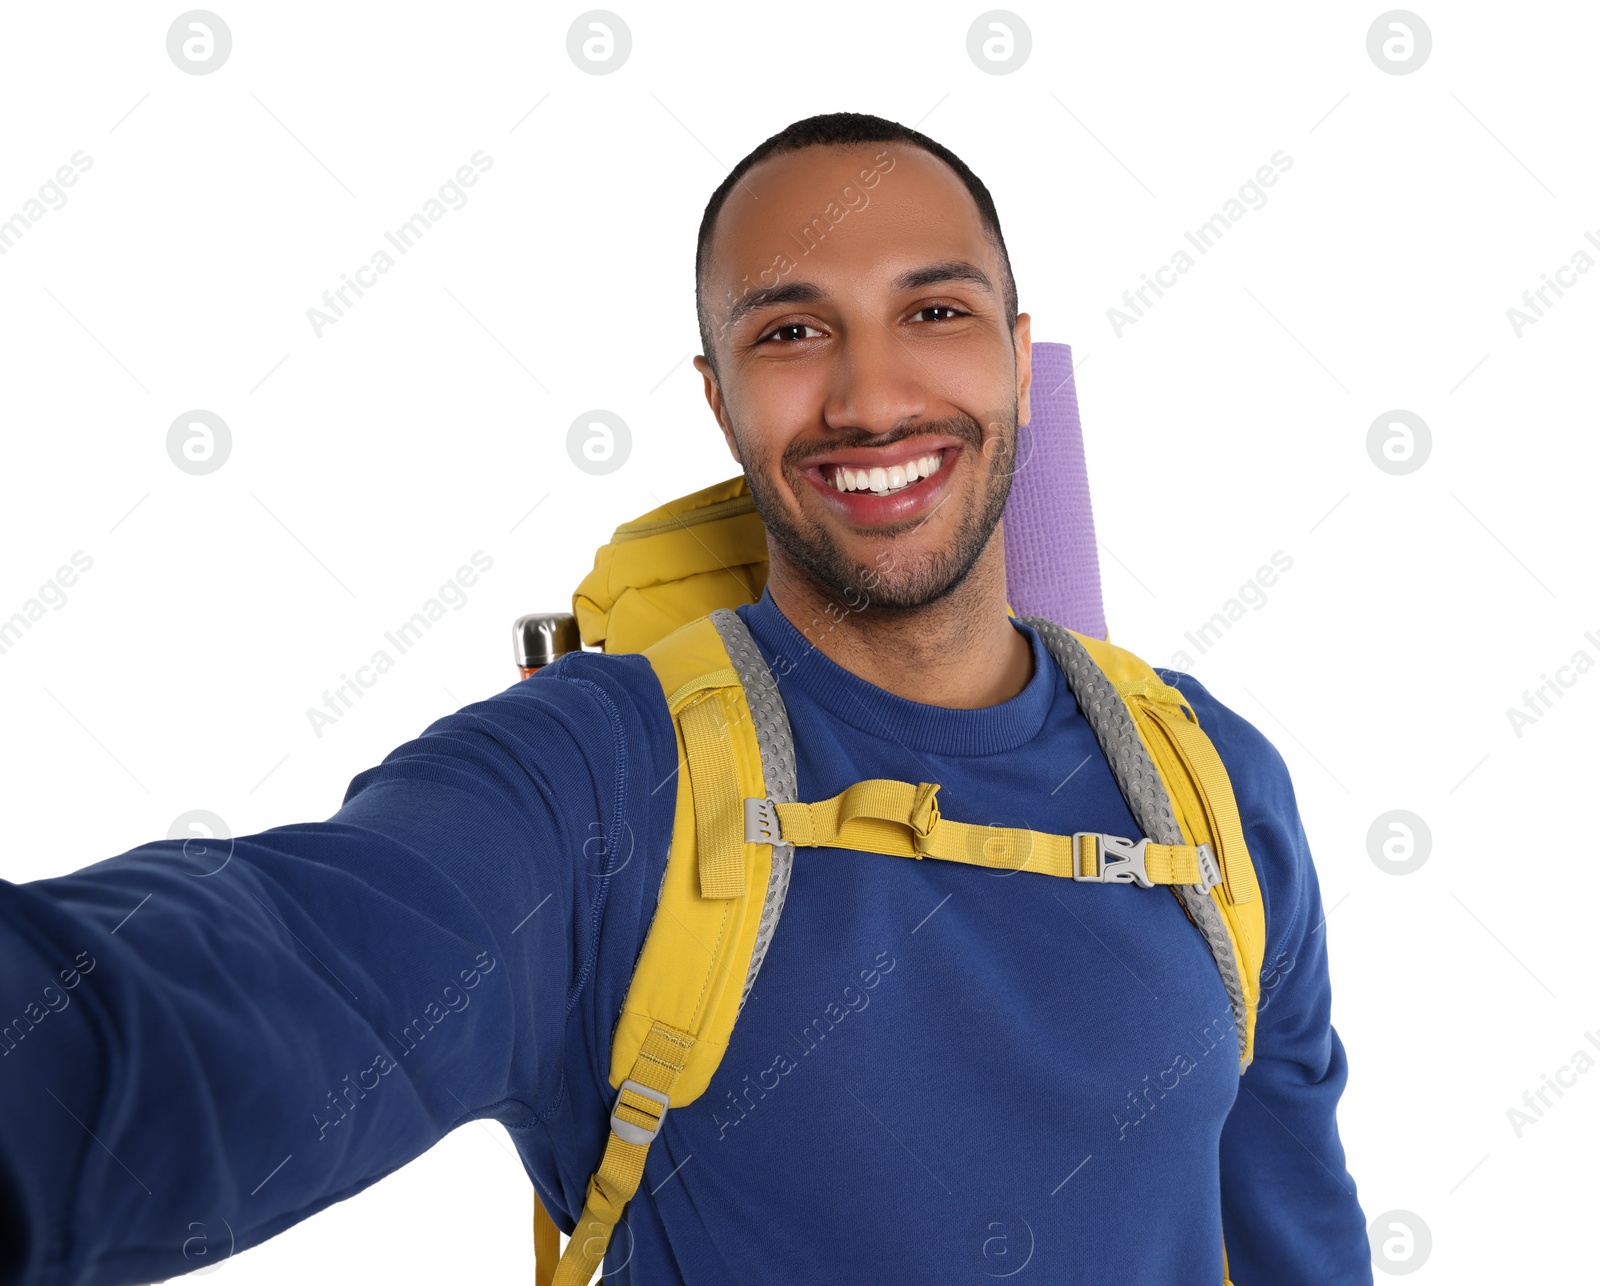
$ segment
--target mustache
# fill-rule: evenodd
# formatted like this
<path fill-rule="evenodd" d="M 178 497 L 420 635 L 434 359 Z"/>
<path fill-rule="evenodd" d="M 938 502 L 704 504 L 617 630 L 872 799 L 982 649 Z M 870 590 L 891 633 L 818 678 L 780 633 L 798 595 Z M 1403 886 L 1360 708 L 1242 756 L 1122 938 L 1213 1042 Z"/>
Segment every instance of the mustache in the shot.
<path fill-rule="evenodd" d="M 802 468 L 813 458 L 842 450 L 885 447 L 919 437 L 954 436 L 981 449 L 984 429 L 976 420 L 964 415 L 917 425 L 902 431 L 891 431 L 886 434 L 831 438 L 825 444 L 797 443 L 786 453 L 784 465 L 794 468 Z"/>

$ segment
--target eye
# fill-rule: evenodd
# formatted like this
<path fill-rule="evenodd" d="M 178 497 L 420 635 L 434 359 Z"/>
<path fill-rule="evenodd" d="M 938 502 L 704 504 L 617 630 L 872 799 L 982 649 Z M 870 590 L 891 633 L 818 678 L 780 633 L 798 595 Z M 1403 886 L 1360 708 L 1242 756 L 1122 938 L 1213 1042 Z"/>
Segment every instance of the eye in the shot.
<path fill-rule="evenodd" d="M 967 311 L 946 303 L 933 303 L 920 309 L 913 316 L 920 315 L 937 309 L 949 314 L 954 314 L 954 316 L 945 320 L 953 320 L 957 317 L 971 316 Z"/>
<path fill-rule="evenodd" d="M 796 330 L 817 330 L 804 322 L 787 322 L 779 325 L 756 341 L 758 345 L 765 343 L 781 333 Z M 797 342 L 794 340 L 783 341 L 789 343 Z"/>

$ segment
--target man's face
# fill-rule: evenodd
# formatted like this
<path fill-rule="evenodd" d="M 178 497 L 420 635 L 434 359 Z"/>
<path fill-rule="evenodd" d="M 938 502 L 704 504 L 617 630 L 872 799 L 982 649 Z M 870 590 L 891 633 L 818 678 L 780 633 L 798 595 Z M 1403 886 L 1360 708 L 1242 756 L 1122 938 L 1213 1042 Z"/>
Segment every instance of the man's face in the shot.
<path fill-rule="evenodd" d="M 718 218 L 710 249 L 706 299 L 721 378 L 715 381 L 705 357 L 695 357 L 711 404 L 777 550 L 828 595 L 888 608 L 914 609 L 943 596 L 964 580 L 996 530 L 1011 489 L 1019 411 L 1026 424 L 1031 371 L 1028 315 L 1019 315 L 1014 335 L 1005 325 L 1000 262 L 966 187 L 944 163 L 917 147 L 888 143 L 846 148 L 816 147 L 763 160 L 734 189 Z"/>

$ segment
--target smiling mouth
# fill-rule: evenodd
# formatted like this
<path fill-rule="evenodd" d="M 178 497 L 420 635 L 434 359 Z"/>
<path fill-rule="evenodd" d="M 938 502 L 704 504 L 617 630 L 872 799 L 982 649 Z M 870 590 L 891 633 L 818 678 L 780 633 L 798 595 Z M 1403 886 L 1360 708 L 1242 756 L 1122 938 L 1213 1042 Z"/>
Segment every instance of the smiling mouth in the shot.
<path fill-rule="evenodd" d="M 943 466 L 948 447 L 885 466 L 858 466 L 829 463 L 819 466 L 818 471 L 824 481 L 840 492 L 866 492 L 879 496 L 893 495 L 937 473 Z"/>

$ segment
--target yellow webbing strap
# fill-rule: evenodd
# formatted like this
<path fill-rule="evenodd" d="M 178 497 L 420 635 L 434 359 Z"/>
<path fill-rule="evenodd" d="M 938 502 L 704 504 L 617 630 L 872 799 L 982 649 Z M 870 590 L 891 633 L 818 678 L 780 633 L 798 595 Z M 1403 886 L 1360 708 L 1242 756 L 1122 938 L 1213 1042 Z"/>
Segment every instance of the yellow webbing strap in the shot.
<path fill-rule="evenodd" d="M 536 1286 L 552 1286 L 552 1281 L 561 1250 L 559 1229 L 543 1204 L 535 1188 L 534 1193 L 534 1234 Z"/>
<path fill-rule="evenodd" d="M 714 689 L 682 708 L 679 717 L 687 752 L 694 810 L 701 896 L 712 900 L 743 897 L 747 891 L 744 855 L 744 826 L 733 742 L 727 734 L 728 721 L 718 692 Z"/>
<path fill-rule="evenodd" d="M 871 779 L 856 783 L 834 797 L 813 803 L 778 803 L 775 807 L 781 826 L 782 842 L 799 846 L 835 847 L 914 858 L 930 857 L 998 869 L 1023 870 L 1055 876 L 1092 878 L 1101 875 L 1099 844 L 1091 834 L 1084 837 L 1081 867 L 1075 870 L 1073 836 L 958 822 L 942 818 L 936 802 L 937 784 Z M 1203 880 L 1196 846 L 1145 844 L 1144 871 L 1152 884 L 1198 884 Z"/>
<path fill-rule="evenodd" d="M 615 1117 L 626 1124 L 651 1132 L 651 1137 L 642 1142 L 627 1141 L 612 1128 L 599 1167 L 590 1180 L 582 1213 L 554 1272 L 550 1271 L 546 1245 L 541 1245 L 540 1215 L 556 1230 L 536 1198 L 535 1221 L 536 1281 L 539 1286 L 587 1286 L 603 1259 L 619 1218 L 641 1184 L 649 1148 L 666 1111 L 659 1103 L 631 1089 L 625 1081 L 616 1101 Z M 653 1026 L 628 1080 L 669 1096 L 693 1046 L 694 1038 L 658 1023 Z"/>

